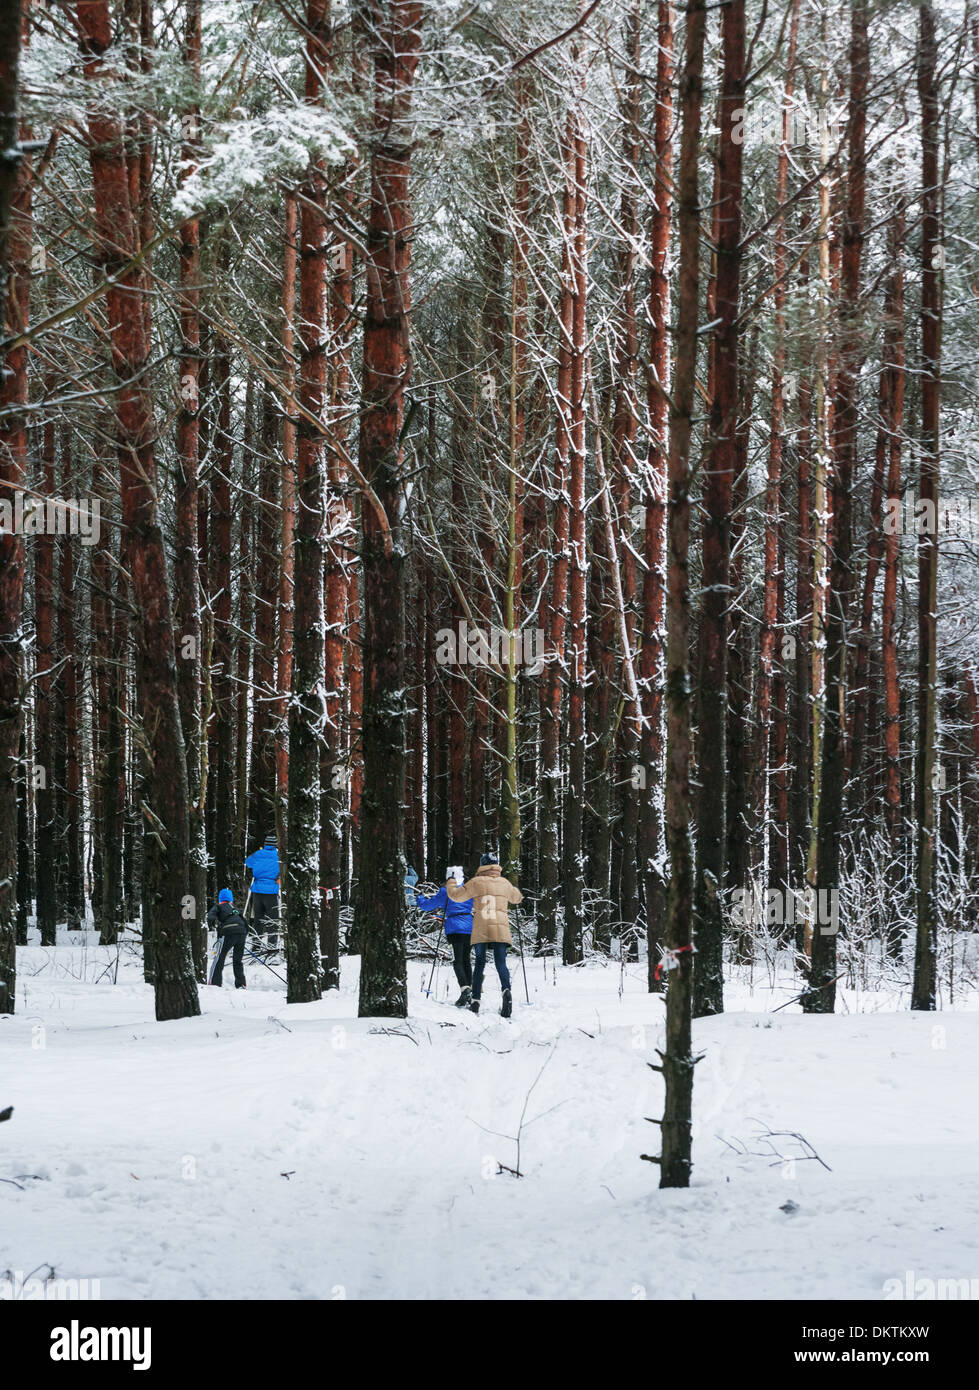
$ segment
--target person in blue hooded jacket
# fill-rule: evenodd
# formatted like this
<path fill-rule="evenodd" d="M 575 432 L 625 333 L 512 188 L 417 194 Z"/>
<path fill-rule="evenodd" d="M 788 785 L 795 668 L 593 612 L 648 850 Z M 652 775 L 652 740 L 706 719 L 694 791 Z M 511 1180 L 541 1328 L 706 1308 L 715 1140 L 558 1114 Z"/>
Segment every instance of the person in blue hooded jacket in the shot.
<path fill-rule="evenodd" d="M 473 925 L 472 902 L 457 903 L 450 900 L 444 886 L 430 897 L 415 893 L 415 904 L 423 912 L 443 911 L 444 915 L 444 930 L 453 953 L 453 968 L 462 991 L 455 1005 L 459 1008 L 469 1007 L 471 997 L 472 971 L 470 946 Z M 405 883 L 412 891 L 417 881 L 417 874 L 410 868 Z"/>
<path fill-rule="evenodd" d="M 245 866 L 252 874 L 251 892 L 253 907 L 252 916 L 257 932 L 268 931 L 269 946 L 275 946 L 277 941 L 277 928 L 272 925 L 267 928 L 263 926 L 267 918 L 273 925 L 279 921 L 280 865 L 275 836 L 269 834 L 263 846 L 246 859 Z"/>

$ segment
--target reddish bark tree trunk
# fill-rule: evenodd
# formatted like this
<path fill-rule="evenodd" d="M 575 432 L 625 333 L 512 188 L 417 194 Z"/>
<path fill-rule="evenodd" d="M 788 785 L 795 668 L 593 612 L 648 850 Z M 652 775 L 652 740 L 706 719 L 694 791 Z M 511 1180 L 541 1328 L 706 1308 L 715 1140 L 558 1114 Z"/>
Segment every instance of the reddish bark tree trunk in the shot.
<path fill-rule="evenodd" d="M 410 372 L 409 324 L 411 97 L 421 46 L 422 5 L 416 0 L 373 0 L 377 42 L 374 51 L 375 94 L 368 221 L 363 379 L 359 466 L 364 480 L 362 498 L 364 682 L 363 737 L 364 781 L 361 835 L 372 851 L 360 861 L 360 892 L 363 940 L 359 1016 L 405 1017 L 407 1010 L 403 878 L 406 870 L 402 810 L 405 764 L 404 548 L 402 533 L 404 497 L 401 481 L 401 433 L 404 415 L 404 388 Z"/>
<path fill-rule="evenodd" d="M 846 201 L 841 242 L 840 345 L 834 388 L 833 433 L 832 533 L 829 590 L 825 630 L 825 690 L 815 886 L 819 892 L 834 892 L 839 890 L 846 772 L 844 702 L 847 668 L 847 627 L 852 589 L 852 493 L 857 447 L 859 360 L 859 299 L 862 250 L 864 240 L 866 112 L 869 59 L 866 0 L 852 0 L 850 42 L 850 97 Z M 802 1002 L 805 1013 L 833 1013 L 835 1005 L 836 923 L 814 922 L 807 989 Z"/>
<path fill-rule="evenodd" d="M 110 283 L 107 293 L 113 367 L 121 388 L 114 394 L 120 449 L 120 483 L 123 521 L 129 535 L 127 554 L 137 610 L 136 624 L 142 729 L 147 754 L 143 814 L 148 832 L 144 844 L 145 901 L 152 909 L 151 931 L 155 958 L 156 1017 L 161 1021 L 200 1013 L 187 925 L 182 915 L 188 891 L 188 805 L 186 767 L 178 703 L 172 622 L 164 546 L 156 512 L 155 424 L 146 369 L 150 350 L 143 307 L 144 278 L 139 268 L 130 265 L 138 239 L 127 183 L 122 130 L 114 110 L 99 103 L 97 83 L 102 73 L 102 58 L 112 43 L 112 29 L 108 0 L 78 0 L 77 16 L 84 71 L 92 84 L 88 137 L 102 265 Z"/>
<path fill-rule="evenodd" d="M 696 1017 L 723 1011 L 723 926 L 722 897 L 726 863 L 726 701 L 732 495 L 738 452 L 740 318 L 739 314 L 742 207 L 742 145 L 738 135 L 738 114 L 743 109 L 745 84 L 745 0 L 731 0 L 722 13 L 723 76 L 719 107 L 720 128 L 717 185 L 717 266 L 715 289 L 717 327 L 713 341 L 715 376 L 703 494 L 702 585 L 698 654 L 697 723 L 698 782 L 705 792 L 699 797 L 696 834 L 697 864 L 694 900 L 696 921 L 697 951 L 694 981 L 694 1009 Z"/>
<path fill-rule="evenodd" d="M 349 500 L 347 457 L 352 388 L 350 363 L 353 344 L 353 247 L 338 240 L 330 248 L 333 272 L 329 295 L 332 377 L 330 391 L 330 429 L 327 453 L 328 490 L 326 514 L 328 537 L 325 564 L 325 653 L 326 719 L 321 777 L 320 884 L 332 891 L 322 894 L 320 934 L 325 989 L 340 987 L 340 885 L 343 878 L 343 848 L 348 819 L 350 772 L 344 752 L 344 665 L 349 579 L 354 547 Z M 356 165 L 348 164 L 341 201 L 348 206 L 352 201 Z"/>

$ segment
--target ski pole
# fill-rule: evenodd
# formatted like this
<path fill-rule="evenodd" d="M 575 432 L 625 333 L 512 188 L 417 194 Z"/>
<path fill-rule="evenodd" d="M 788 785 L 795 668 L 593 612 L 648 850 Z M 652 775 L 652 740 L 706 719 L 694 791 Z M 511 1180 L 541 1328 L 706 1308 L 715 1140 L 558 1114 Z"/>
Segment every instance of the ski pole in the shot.
<path fill-rule="evenodd" d="M 440 961 L 441 943 L 447 909 L 447 902 L 443 912 L 439 927 L 439 934 L 435 957 L 430 975 L 429 986 L 426 995 L 430 998 L 431 992 L 432 982 L 435 972 L 436 966 Z"/>
<path fill-rule="evenodd" d="M 523 976 L 525 987 L 526 1003 L 530 1004 L 526 972 L 523 941 L 523 935 L 522 924 L 518 921 L 517 927 Z"/>
<path fill-rule="evenodd" d="M 285 979 L 276 971 L 261 957 L 257 955 L 246 945 L 245 950 L 248 955 L 263 965 L 283 984 L 287 983 Z"/>
<path fill-rule="evenodd" d="M 254 937 L 256 944 L 268 954 L 274 953 L 278 948 L 268 947 L 260 934 L 254 926 L 249 926 L 250 937 Z M 251 952 L 258 959 L 265 963 L 266 955 L 259 956 L 256 952 Z M 250 946 L 245 948 L 250 950 Z"/>

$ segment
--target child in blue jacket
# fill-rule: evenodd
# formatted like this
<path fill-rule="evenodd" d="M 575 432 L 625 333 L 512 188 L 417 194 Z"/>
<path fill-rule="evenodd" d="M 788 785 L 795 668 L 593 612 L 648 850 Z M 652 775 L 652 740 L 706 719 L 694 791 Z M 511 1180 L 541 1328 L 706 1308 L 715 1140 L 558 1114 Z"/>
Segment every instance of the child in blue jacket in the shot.
<path fill-rule="evenodd" d="M 434 895 L 427 897 L 416 893 L 415 904 L 423 912 L 445 911 L 444 930 L 453 952 L 453 968 L 462 991 L 455 1005 L 459 1008 L 468 1008 L 471 1000 L 472 970 L 470 949 L 473 924 L 472 902 L 457 903 L 450 900 L 443 885 Z M 405 883 L 412 888 L 417 881 L 417 875 L 411 869 Z M 414 884 L 410 880 L 414 873 Z"/>

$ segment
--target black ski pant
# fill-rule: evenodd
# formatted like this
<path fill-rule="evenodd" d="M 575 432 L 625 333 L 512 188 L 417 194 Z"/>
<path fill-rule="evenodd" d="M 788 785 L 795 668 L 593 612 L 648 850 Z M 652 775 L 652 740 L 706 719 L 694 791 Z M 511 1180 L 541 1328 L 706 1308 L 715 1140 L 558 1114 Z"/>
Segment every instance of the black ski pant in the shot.
<path fill-rule="evenodd" d="M 221 987 L 223 970 L 229 951 L 231 951 L 236 989 L 246 987 L 246 979 L 243 964 L 243 956 L 247 935 L 246 931 L 239 928 L 225 932 L 221 939 L 221 944 L 210 983 Z"/>
<path fill-rule="evenodd" d="M 279 920 L 279 899 L 278 894 L 270 893 L 259 893 L 252 891 L 252 916 L 255 929 L 259 934 L 268 933 L 268 944 L 274 947 L 277 943 L 277 924 Z M 269 926 L 264 925 L 267 919 Z"/>
<path fill-rule="evenodd" d="M 448 940 L 451 945 L 453 954 L 453 968 L 457 981 L 462 988 L 470 987 L 472 983 L 471 944 L 470 934 L 454 933 L 448 936 Z"/>

